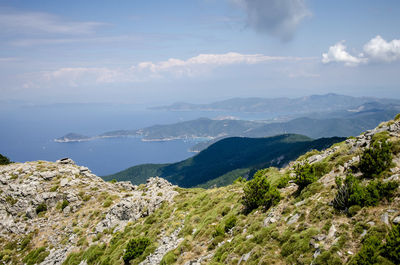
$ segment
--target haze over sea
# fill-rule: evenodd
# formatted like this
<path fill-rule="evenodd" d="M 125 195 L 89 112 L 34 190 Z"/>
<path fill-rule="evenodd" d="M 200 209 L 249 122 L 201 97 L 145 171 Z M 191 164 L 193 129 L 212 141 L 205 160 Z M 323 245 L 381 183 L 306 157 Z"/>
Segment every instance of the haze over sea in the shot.
<path fill-rule="evenodd" d="M 138 129 L 157 124 L 168 124 L 203 117 L 213 118 L 226 115 L 232 115 L 245 119 L 265 119 L 270 118 L 265 114 L 245 114 L 217 112 L 171 112 L 155 110 L 149 110 L 144 106 L 121 104 L 60 104 L 46 105 L 6 104 L 2 103 L 0 122 L 1 126 L 0 135 L 0 152 L 16 162 L 34 161 L 39 160 L 53 161 L 65 157 L 71 157 L 77 164 L 87 166 L 96 174 L 101 176 L 110 174 L 138 164 L 149 163 L 166 163 L 179 161 L 194 155 L 187 150 L 195 143 L 179 140 L 164 142 L 144 142 L 137 137 L 97 139 L 92 141 L 75 143 L 57 143 L 53 140 L 70 132 L 74 132 L 85 135 L 94 136 L 109 131 L 123 129 Z"/>

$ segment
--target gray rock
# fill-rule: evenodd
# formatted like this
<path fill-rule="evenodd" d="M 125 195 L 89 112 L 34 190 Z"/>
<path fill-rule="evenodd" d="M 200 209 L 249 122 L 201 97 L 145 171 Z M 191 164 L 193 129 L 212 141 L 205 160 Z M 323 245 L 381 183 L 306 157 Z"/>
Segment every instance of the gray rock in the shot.
<path fill-rule="evenodd" d="M 400 215 L 396 217 L 395 217 L 392 222 L 395 224 L 399 224 L 400 222 Z"/>
<path fill-rule="evenodd" d="M 164 179 L 156 177 L 157 178 L 149 178 L 145 187 L 146 192 L 139 190 L 132 191 L 132 196 L 127 198 L 123 198 L 120 202 L 110 208 L 104 220 L 99 223 L 96 228 L 96 232 L 101 232 L 107 229 L 115 227 L 116 231 L 123 229 L 128 222 L 137 220 L 137 219 L 148 215 L 152 213 L 160 206 L 162 202 L 167 201 L 172 202 L 174 196 L 178 193 L 174 190 L 176 186 L 174 186 Z"/>
<path fill-rule="evenodd" d="M 67 186 L 67 185 L 69 181 L 67 178 L 63 178 L 60 182 L 60 186 L 63 187 Z"/>
<path fill-rule="evenodd" d="M 387 212 L 383 213 L 381 216 L 381 220 L 384 224 L 389 225 L 389 217 Z"/>
<path fill-rule="evenodd" d="M 246 238 L 247 240 L 250 239 L 254 238 L 254 235 L 250 234 L 251 235 L 247 235 Z"/>
<path fill-rule="evenodd" d="M 296 214 L 290 218 L 287 223 L 289 225 L 293 224 L 293 223 L 297 222 L 300 216 L 299 214 Z"/>
<path fill-rule="evenodd" d="M 54 249 L 50 250 L 50 253 L 43 262 L 40 263 L 40 265 L 60 265 L 63 263 L 67 256 L 67 254 L 69 251 L 71 247 L 69 246 L 64 247 L 66 248 L 58 249 Z"/>
<path fill-rule="evenodd" d="M 389 177 L 390 178 L 383 179 L 383 182 L 396 181 L 400 180 L 399 179 L 400 174 L 399 176 L 399 174 L 395 174 Z"/>
<path fill-rule="evenodd" d="M 327 239 L 333 239 L 335 236 L 337 231 L 335 226 L 333 223 L 329 230 L 327 237 Z"/>
<path fill-rule="evenodd" d="M 170 236 L 164 236 L 159 240 L 158 241 L 158 246 L 156 250 L 153 253 L 146 257 L 147 258 L 138 265 L 146 265 L 159 264 L 166 253 L 178 247 L 178 246 L 184 239 L 178 237 L 179 233 L 181 230 L 181 228 L 179 228 L 173 232 Z"/>
<path fill-rule="evenodd" d="M 317 249 L 316 250 L 313 255 L 314 260 L 315 259 L 321 254 L 321 250 L 319 248 Z"/>
<path fill-rule="evenodd" d="M 54 178 L 56 176 L 56 172 L 54 171 L 47 171 L 45 172 L 40 172 L 40 176 L 45 180 L 50 180 Z"/>
<path fill-rule="evenodd" d="M 251 251 L 247 253 L 242 255 L 241 259 L 239 260 L 238 264 L 242 264 L 240 263 L 245 262 L 250 258 L 252 251 Z"/>
<path fill-rule="evenodd" d="M 60 164 L 69 165 L 75 165 L 75 163 L 72 159 L 68 158 L 63 158 L 61 159 L 56 161 L 56 163 Z"/>
<path fill-rule="evenodd" d="M 316 240 L 317 241 L 321 241 L 325 240 L 327 236 L 324 234 L 319 234 L 312 237 L 312 238 Z"/>

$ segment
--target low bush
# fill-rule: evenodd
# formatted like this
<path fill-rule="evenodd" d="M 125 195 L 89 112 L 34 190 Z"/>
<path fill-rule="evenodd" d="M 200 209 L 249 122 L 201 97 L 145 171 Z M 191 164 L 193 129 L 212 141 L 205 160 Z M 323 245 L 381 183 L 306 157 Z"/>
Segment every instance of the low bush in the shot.
<path fill-rule="evenodd" d="M 28 265 L 32 265 L 41 263 L 49 254 L 49 251 L 46 251 L 46 247 L 43 246 L 28 253 L 28 255 L 22 261 Z"/>
<path fill-rule="evenodd" d="M 64 210 L 69 204 L 70 203 L 66 200 L 63 200 L 62 204 L 61 205 L 61 210 Z"/>
<path fill-rule="evenodd" d="M 244 195 L 242 201 L 245 207 L 245 211 L 249 212 L 259 207 L 263 207 L 264 211 L 268 210 L 272 206 L 276 205 L 280 200 L 280 194 L 276 187 L 271 186 L 270 182 L 268 181 L 266 176 L 259 172 L 257 172 L 252 180 L 247 182 L 244 188 Z"/>
<path fill-rule="evenodd" d="M 294 169 L 295 173 L 295 177 L 294 181 L 298 186 L 298 193 L 310 184 L 316 181 L 317 179 L 315 168 L 311 165 L 307 163 L 303 165 L 297 164 Z"/>
<path fill-rule="evenodd" d="M 382 256 L 386 258 L 395 264 L 400 264 L 400 224 L 396 224 L 398 225 L 394 225 L 389 233 L 386 238 L 386 243 L 383 245 L 382 250 Z"/>
<path fill-rule="evenodd" d="M 384 139 L 382 136 L 377 139 L 373 141 L 371 148 L 365 149 L 360 159 L 359 168 L 365 178 L 375 178 L 379 176 L 383 172 L 389 168 L 392 162 L 392 144 Z"/>
<path fill-rule="evenodd" d="M 359 205 L 360 207 L 369 206 L 374 206 L 378 204 L 381 199 L 385 198 L 389 200 L 398 186 L 398 182 L 383 182 L 379 180 L 375 180 L 370 182 L 366 186 L 362 186 L 359 180 L 350 174 L 346 178 L 343 185 L 339 189 L 332 203 L 333 203 L 334 208 L 348 212 L 349 207 L 355 205 Z"/>
<path fill-rule="evenodd" d="M 143 254 L 143 253 L 150 244 L 150 240 L 149 239 L 144 237 L 139 237 L 141 238 L 135 238 L 130 240 L 127 245 L 126 248 L 124 256 L 123 254 L 123 259 L 125 263 L 125 264 L 129 264 L 130 260 L 134 259 L 138 257 Z"/>
<path fill-rule="evenodd" d="M 224 228 L 225 232 L 227 232 L 233 228 L 236 224 L 237 220 L 236 216 L 232 215 L 225 221 L 225 225 Z"/>
<path fill-rule="evenodd" d="M 9 159 L 9 158 L 0 154 L 0 165 L 6 165 L 12 163 Z"/>
<path fill-rule="evenodd" d="M 47 210 L 47 205 L 44 203 L 39 204 L 36 208 L 36 214 L 38 214 L 42 212 L 46 212 Z"/>

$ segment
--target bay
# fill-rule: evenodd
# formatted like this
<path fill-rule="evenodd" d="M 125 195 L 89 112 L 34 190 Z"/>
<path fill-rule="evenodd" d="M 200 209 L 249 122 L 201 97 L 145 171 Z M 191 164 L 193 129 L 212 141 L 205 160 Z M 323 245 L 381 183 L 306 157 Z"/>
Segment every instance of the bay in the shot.
<path fill-rule="evenodd" d="M 1 112 L 0 119 L 0 153 L 7 156 L 15 162 L 21 162 L 41 160 L 52 161 L 65 157 L 70 157 L 79 165 L 87 166 L 96 174 L 101 176 L 111 174 L 132 166 L 145 163 L 167 163 L 176 162 L 187 158 L 195 154 L 188 151 L 196 142 L 178 140 L 163 142 L 144 142 L 139 138 L 133 137 L 98 139 L 92 141 L 75 143 L 58 143 L 53 140 L 70 132 L 91 136 L 97 135 L 109 131 L 123 129 L 137 129 L 157 124 L 166 124 L 189 120 L 201 117 L 214 118 L 220 116 L 232 115 L 244 119 L 262 119 L 271 118 L 263 114 L 252 114 L 217 112 L 175 112 L 148 110 L 146 106 L 125 104 L 66 104 L 38 105 L 14 104 L 10 105 L 4 104 L 0 108 Z"/>

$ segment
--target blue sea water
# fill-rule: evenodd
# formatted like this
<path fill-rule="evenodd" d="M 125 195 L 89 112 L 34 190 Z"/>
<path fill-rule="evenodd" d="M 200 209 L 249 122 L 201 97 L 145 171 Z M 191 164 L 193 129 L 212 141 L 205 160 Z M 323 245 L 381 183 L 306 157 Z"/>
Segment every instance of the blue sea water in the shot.
<path fill-rule="evenodd" d="M 187 150 L 195 143 L 178 140 L 165 142 L 144 142 L 139 138 L 132 137 L 120 138 L 97 139 L 92 141 L 75 143 L 58 143 L 53 140 L 68 133 L 73 132 L 89 136 L 94 136 L 109 131 L 123 129 L 137 129 L 157 124 L 168 124 L 203 117 L 212 118 L 223 115 L 236 115 L 232 113 L 210 112 L 173 112 L 149 110 L 144 106 L 108 104 L 59 104 L 38 106 L 16 105 L 3 105 L 0 108 L 0 153 L 7 156 L 15 162 L 20 162 L 42 160 L 53 161 L 65 157 L 70 157 L 79 165 L 87 166 L 96 174 L 102 176 L 114 173 L 132 166 L 145 163 L 165 163 L 176 162 L 195 155 Z M 239 118 L 254 118 L 246 115 Z M 258 118 L 269 118 L 259 114 Z"/>

